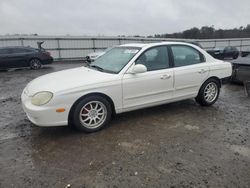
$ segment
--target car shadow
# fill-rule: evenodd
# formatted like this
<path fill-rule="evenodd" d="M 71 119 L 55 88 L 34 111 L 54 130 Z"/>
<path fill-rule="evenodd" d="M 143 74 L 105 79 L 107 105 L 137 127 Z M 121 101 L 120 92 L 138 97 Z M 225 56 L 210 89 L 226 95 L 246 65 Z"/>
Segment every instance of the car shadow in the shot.
<path fill-rule="evenodd" d="M 80 132 L 73 128 L 68 126 L 58 127 L 46 127 L 48 128 L 40 127 L 32 127 L 38 133 L 34 134 L 39 137 L 45 137 L 49 138 L 50 137 L 54 139 L 59 139 L 66 136 L 81 136 L 105 134 L 110 134 L 110 132 L 122 131 L 133 130 L 137 126 L 142 127 L 144 123 L 149 124 L 154 124 L 153 121 L 159 119 L 165 119 L 167 122 L 166 118 L 176 116 L 176 118 L 182 114 L 186 113 L 188 115 L 196 114 L 198 110 L 201 116 L 202 115 L 201 111 L 208 111 L 206 110 L 212 111 L 218 109 L 213 106 L 207 107 L 203 107 L 199 105 L 193 100 L 183 100 L 185 101 L 176 102 L 148 108 L 142 109 L 115 115 L 112 118 L 109 124 L 101 130 L 97 132 L 93 133 L 88 133 Z"/>

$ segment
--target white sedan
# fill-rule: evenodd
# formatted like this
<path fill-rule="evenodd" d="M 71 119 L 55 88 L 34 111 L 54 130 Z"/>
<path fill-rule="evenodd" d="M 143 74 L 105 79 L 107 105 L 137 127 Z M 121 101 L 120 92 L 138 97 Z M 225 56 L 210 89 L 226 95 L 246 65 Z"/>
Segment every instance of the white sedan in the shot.
<path fill-rule="evenodd" d="M 224 62 L 213 58 L 208 53 L 196 46 L 191 44 L 175 42 L 161 42 L 163 43 L 145 44 L 128 44 L 115 47 L 100 57 L 88 67 L 81 67 L 48 74 L 35 79 L 27 85 L 22 94 L 22 106 L 30 121 L 39 126 L 59 126 L 71 124 L 80 131 L 91 132 L 97 131 L 107 125 L 113 114 L 116 114 L 143 108 L 159 105 L 182 100 L 194 98 L 200 105 L 209 106 L 215 103 L 219 96 L 222 83 L 226 78 L 230 78 L 232 73 L 232 67 L 230 63 Z"/>

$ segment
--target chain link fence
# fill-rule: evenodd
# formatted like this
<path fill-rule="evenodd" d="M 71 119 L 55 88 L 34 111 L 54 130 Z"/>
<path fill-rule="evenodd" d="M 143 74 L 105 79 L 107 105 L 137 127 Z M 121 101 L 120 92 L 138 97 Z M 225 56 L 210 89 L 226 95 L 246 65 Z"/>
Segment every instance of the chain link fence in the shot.
<path fill-rule="evenodd" d="M 37 48 L 37 42 L 44 41 L 43 48 L 44 48 L 51 53 L 55 60 L 80 60 L 85 58 L 87 54 L 97 51 L 101 51 L 109 47 L 123 44 L 132 43 L 148 43 L 166 41 L 194 41 L 198 42 L 206 49 L 211 49 L 217 47 L 235 46 L 241 51 L 250 51 L 250 38 L 240 39 L 218 39 L 204 40 L 178 39 L 156 38 L 150 38 L 128 37 L 79 37 L 65 36 L 61 37 L 51 36 L 22 36 L 24 37 L 16 36 L 7 36 L 5 37 L 0 37 L 0 47 L 15 46 L 28 46 Z"/>

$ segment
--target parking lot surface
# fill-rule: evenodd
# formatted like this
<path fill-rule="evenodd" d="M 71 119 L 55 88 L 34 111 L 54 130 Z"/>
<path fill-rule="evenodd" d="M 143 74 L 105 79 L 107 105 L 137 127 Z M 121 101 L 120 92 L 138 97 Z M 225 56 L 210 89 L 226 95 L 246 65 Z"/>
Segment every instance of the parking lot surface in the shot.
<path fill-rule="evenodd" d="M 217 103 L 211 107 L 200 107 L 193 99 L 118 115 L 111 121 L 110 125 L 100 132 L 89 134 L 80 133 L 66 127 L 50 128 L 39 128 L 30 123 L 22 110 L 20 96 L 23 89 L 29 81 L 41 75 L 60 70 L 83 65 L 80 63 L 57 63 L 39 70 L 33 71 L 28 69 L 18 70 L 12 70 L 8 72 L 0 72 L 0 187 L 64 187 L 68 186 L 75 187 L 250 187 L 250 99 L 245 96 L 242 85 L 227 85 L 222 88 L 220 97 Z"/>

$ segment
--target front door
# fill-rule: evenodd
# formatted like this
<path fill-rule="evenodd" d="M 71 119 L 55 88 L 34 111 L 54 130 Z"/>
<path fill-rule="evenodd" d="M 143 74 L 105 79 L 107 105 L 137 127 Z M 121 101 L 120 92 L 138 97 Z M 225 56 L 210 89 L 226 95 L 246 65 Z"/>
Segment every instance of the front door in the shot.
<path fill-rule="evenodd" d="M 22 67 L 29 66 L 28 57 L 31 52 L 29 52 L 25 49 L 19 48 L 13 48 L 12 47 L 11 52 L 8 58 L 9 60 L 9 65 L 12 67 Z"/>
<path fill-rule="evenodd" d="M 9 57 L 10 53 L 10 49 L 6 48 L 2 48 L 1 50 L 0 48 L 0 68 L 3 69 L 10 67 L 9 64 L 10 62 Z"/>
<path fill-rule="evenodd" d="M 144 64 L 147 68 L 147 72 L 143 73 L 133 74 L 124 74 L 123 80 L 122 85 L 123 83 L 123 107 L 125 111 L 128 110 L 140 108 L 148 106 L 151 106 L 163 103 L 168 100 L 172 100 L 173 90 L 173 85 L 174 79 L 173 70 L 170 66 L 167 46 L 158 46 L 160 47 L 155 47 L 145 51 L 135 62 L 135 64 Z"/>

